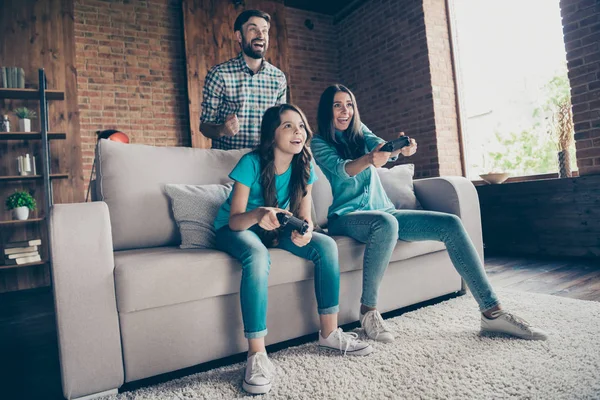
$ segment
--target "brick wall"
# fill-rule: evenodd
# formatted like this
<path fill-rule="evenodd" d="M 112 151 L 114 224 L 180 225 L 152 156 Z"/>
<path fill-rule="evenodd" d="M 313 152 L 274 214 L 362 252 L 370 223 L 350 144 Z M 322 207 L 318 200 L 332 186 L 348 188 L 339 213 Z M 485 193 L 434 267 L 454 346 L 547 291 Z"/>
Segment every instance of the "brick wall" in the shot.
<path fill-rule="evenodd" d="M 600 173 L 600 3 L 596 0 L 561 0 L 560 3 L 571 88 L 577 157 L 577 162 L 580 175 L 596 174 Z"/>
<path fill-rule="evenodd" d="M 75 0 L 75 24 L 76 60 L 78 75 L 78 94 L 80 115 L 84 177 L 89 176 L 93 160 L 96 137 L 95 130 L 120 129 L 129 135 L 131 142 L 166 146 L 189 145 L 189 121 L 187 107 L 186 67 L 183 35 L 181 2 L 172 0 L 151 0 L 130 2 L 126 0 Z"/>
<path fill-rule="evenodd" d="M 446 3 L 438 0 L 423 0 L 429 62 L 434 110 L 435 118 L 436 146 L 438 154 L 439 174 L 443 176 L 454 175 L 463 176 L 463 169 L 461 158 L 461 148 L 458 127 L 455 84 L 452 61 L 449 28 L 447 16 Z"/>
<path fill-rule="evenodd" d="M 423 0 L 370 0 L 335 26 L 332 18 L 321 14 L 288 8 L 287 21 L 290 58 L 290 83 L 293 99 L 306 113 L 312 126 L 316 128 L 316 111 L 319 97 L 325 87 L 334 82 L 344 83 L 355 92 L 364 122 L 380 136 L 389 139 L 402 130 L 419 141 L 419 152 L 407 161 L 415 163 L 417 177 L 437 176 L 442 172 L 446 174 L 459 174 L 455 118 L 452 114 L 453 87 L 447 76 L 449 59 L 447 43 L 438 45 L 438 40 L 447 40 L 440 25 L 445 23 L 445 13 L 434 7 L 426 16 L 436 24 L 435 32 L 441 36 L 429 44 L 426 36 Z M 75 11 L 78 81 L 84 173 L 88 177 L 93 159 L 96 130 L 117 128 L 125 131 L 134 143 L 146 143 L 156 145 L 189 145 L 189 125 L 187 111 L 185 57 L 180 0 L 151 0 L 135 2 L 124 0 L 75 0 Z M 430 44 L 434 50 L 435 62 L 430 64 L 428 50 Z M 436 128 L 440 133 L 440 138 L 436 138 Z M 432 81 L 435 87 L 432 95 Z"/>
<path fill-rule="evenodd" d="M 287 8 L 286 16 L 290 61 L 290 84 L 293 97 L 292 101 L 301 107 L 306 114 L 312 129 L 316 129 L 316 118 L 318 103 L 321 94 L 326 87 L 339 81 L 337 33 L 336 28 L 333 23 L 333 18 L 325 15 L 291 8 Z"/>
<path fill-rule="evenodd" d="M 342 82 L 352 89 L 356 96 L 361 116 L 366 125 L 378 135 L 388 140 L 401 130 L 418 141 L 419 149 L 416 155 L 407 160 L 416 164 L 416 177 L 438 176 L 440 170 L 436 132 L 436 124 L 431 83 L 431 77 L 422 0 L 371 0 L 360 7 L 337 25 L 340 39 L 340 73 Z"/>

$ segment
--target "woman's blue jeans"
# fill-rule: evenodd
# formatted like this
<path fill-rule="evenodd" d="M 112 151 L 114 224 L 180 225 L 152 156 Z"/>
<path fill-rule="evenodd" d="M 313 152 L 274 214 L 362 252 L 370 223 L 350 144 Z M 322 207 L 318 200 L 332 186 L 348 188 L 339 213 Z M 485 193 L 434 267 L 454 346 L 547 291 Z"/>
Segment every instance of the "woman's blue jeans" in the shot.
<path fill-rule="evenodd" d="M 255 225 L 250 229 L 242 231 L 233 231 L 226 225 L 216 232 L 216 249 L 226 252 L 241 262 L 242 266 L 242 276 L 240 292 L 241 307 L 244 326 L 245 337 L 249 339 L 262 337 L 267 335 L 268 277 L 271 263 L 269 252 L 255 231 L 259 225 Z M 291 240 L 291 230 L 284 230 L 280 236 L 278 248 L 288 251 L 295 255 L 314 262 L 315 267 L 314 278 L 315 290 L 319 314 L 333 314 L 339 312 L 339 286 L 340 276 L 337 246 L 334 240 L 326 235 L 313 232 L 311 241 L 305 247 L 298 247 Z"/>
<path fill-rule="evenodd" d="M 358 211 L 329 219 L 328 229 L 329 235 L 344 235 L 366 244 L 363 263 L 363 290 L 361 301 L 365 306 L 376 307 L 380 284 L 398 239 L 408 241 L 434 240 L 444 242 L 451 260 L 456 270 L 465 281 L 477 302 L 481 311 L 486 311 L 498 305 L 499 301 L 490 284 L 479 256 L 460 219 L 452 214 L 420 210 L 387 210 L 383 211 Z"/>

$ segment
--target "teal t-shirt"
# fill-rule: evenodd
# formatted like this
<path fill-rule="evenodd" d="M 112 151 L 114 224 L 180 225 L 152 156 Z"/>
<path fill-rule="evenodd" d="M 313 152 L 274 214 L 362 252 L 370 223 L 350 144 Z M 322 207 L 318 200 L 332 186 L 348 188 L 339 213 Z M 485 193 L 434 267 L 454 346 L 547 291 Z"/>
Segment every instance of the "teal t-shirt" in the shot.
<path fill-rule="evenodd" d="M 243 156 L 229 175 L 231 179 L 244 185 L 250 188 L 246 212 L 250 211 L 256 208 L 264 206 L 264 200 L 262 188 L 260 181 L 260 160 L 258 155 L 254 152 L 250 152 Z M 292 167 L 291 165 L 283 174 L 275 176 L 276 195 L 278 200 L 279 208 L 285 209 L 289 208 L 290 198 L 289 192 Z M 229 223 L 231 205 L 231 201 L 233 194 L 233 190 L 228 198 L 220 208 L 214 223 L 215 230 L 218 230 Z M 315 182 L 317 178 L 314 168 L 313 162 L 311 161 L 308 184 Z"/>
<path fill-rule="evenodd" d="M 341 216 L 354 211 L 391 210 L 395 208 L 384 190 L 375 167 L 371 165 L 360 173 L 351 177 L 345 170 L 345 165 L 353 160 L 345 159 L 340 156 L 335 148 L 317 134 L 310 143 L 314 158 L 331 185 L 333 197 L 333 202 L 328 211 L 328 217 L 335 215 Z M 362 128 L 365 142 L 365 152 L 371 152 L 378 144 L 386 142 L 374 134 L 363 124 Z M 346 140 L 342 132 L 335 132 L 339 139 Z M 396 161 L 396 156 L 389 161 Z"/>

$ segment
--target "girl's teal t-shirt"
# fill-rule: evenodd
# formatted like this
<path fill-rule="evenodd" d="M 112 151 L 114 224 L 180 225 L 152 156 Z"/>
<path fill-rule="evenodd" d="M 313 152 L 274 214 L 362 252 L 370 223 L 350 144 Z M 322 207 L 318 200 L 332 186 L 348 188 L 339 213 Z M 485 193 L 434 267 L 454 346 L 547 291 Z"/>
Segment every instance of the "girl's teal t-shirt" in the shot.
<path fill-rule="evenodd" d="M 258 155 L 254 152 L 250 152 L 243 156 L 229 175 L 231 179 L 244 185 L 250 188 L 246 212 L 250 211 L 256 208 L 264 206 L 264 200 L 262 188 L 260 181 L 260 160 Z M 292 167 L 291 165 L 283 174 L 275 176 L 276 195 L 278 200 L 279 208 L 285 209 L 289 208 L 290 198 L 289 192 Z M 214 223 L 214 228 L 217 230 L 229 224 L 229 220 L 233 190 L 227 199 L 220 208 Z M 311 160 L 310 169 L 310 174 L 308 184 L 314 183 L 317 179 L 313 163 Z"/>

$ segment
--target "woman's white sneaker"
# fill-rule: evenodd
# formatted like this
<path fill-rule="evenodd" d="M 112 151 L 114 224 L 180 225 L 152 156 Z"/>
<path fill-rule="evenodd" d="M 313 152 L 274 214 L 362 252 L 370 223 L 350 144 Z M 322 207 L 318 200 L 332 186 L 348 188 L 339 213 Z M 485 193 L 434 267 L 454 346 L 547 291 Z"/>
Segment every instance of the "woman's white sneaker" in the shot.
<path fill-rule="evenodd" d="M 370 339 L 387 343 L 392 342 L 394 338 L 393 334 L 389 330 L 386 325 L 380 313 L 376 310 L 371 310 L 364 314 L 360 314 L 360 323 L 366 334 Z"/>
<path fill-rule="evenodd" d="M 264 394 L 270 391 L 271 387 L 271 382 L 274 375 L 275 368 L 265 352 L 257 352 L 248 358 L 245 372 L 244 381 L 242 386 L 245 391 L 251 394 Z"/>
<path fill-rule="evenodd" d="M 529 340 L 547 340 L 547 334 L 540 329 L 533 327 L 526 321 L 514 315 L 503 310 L 493 311 L 491 319 L 482 314 L 481 319 L 481 332 L 502 333 Z"/>
<path fill-rule="evenodd" d="M 338 328 L 331 333 L 327 338 L 324 338 L 319 331 L 319 345 L 321 348 L 340 351 L 344 355 L 353 355 L 360 356 L 367 355 L 373 352 L 373 348 L 368 343 L 358 340 L 358 336 L 356 333 L 348 332 L 343 332 L 341 328 Z"/>

